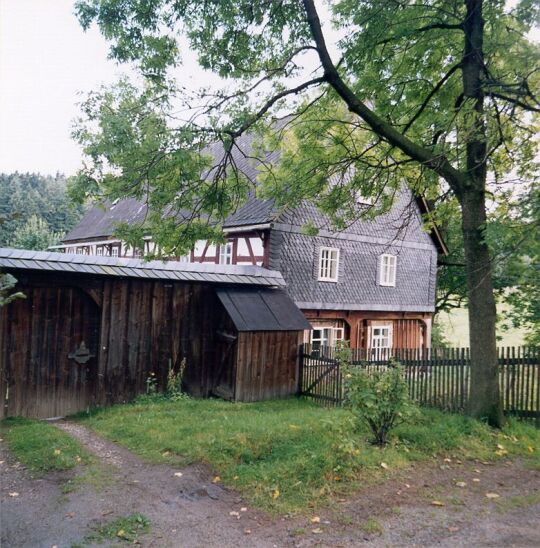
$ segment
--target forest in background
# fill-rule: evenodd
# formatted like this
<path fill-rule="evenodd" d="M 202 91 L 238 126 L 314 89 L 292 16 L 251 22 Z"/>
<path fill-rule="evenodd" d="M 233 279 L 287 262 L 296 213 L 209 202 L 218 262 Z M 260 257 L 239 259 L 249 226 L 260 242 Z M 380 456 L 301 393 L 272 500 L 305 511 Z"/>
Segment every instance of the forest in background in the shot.
<path fill-rule="evenodd" d="M 11 174 L 0 174 L 0 247 L 12 247 L 26 249 L 43 250 L 60 242 L 63 236 L 79 222 L 84 210 L 84 206 L 72 203 L 67 194 L 67 180 L 61 173 L 54 176 L 46 176 L 34 173 L 20 173 L 16 172 Z"/>

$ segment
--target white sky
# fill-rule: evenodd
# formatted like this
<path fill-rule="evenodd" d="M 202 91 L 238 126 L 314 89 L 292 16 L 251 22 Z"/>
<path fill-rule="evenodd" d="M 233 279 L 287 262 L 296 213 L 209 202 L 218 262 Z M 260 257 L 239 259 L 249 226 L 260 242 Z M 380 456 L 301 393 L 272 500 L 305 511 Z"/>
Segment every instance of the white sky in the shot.
<path fill-rule="evenodd" d="M 69 175 L 74 174 L 81 164 L 81 152 L 77 144 L 70 137 L 72 121 L 79 115 L 77 104 L 88 92 L 115 81 L 126 69 L 107 59 L 108 45 L 95 26 L 85 33 L 73 13 L 74 0 L 0 0 L 0 172 L 26 171 L 53 174 L 59 171 Z M 188 53 L 179 72 L 181 84 L 194 88 L 198 85 L 215 83 L 217 77 L 201 71 L 192 55 Z"/>
<path fill-rule="evenodd" d="M 53 174 L 59 171 L 72 175 L 79 166 L 81 157 L 79 147 L 70 139 L 71 123 L 78 113 L 77 104 L 79 91 L 88 92 L 102 84 L 114 82 L 122 72 L 114 62 L 107 60 L 107 45 L 95 27 L 85 34 L 73 14 L 73 0 L 0 0 L 0 172 L 23 171 L 37 171 L 47 174 Z"/>

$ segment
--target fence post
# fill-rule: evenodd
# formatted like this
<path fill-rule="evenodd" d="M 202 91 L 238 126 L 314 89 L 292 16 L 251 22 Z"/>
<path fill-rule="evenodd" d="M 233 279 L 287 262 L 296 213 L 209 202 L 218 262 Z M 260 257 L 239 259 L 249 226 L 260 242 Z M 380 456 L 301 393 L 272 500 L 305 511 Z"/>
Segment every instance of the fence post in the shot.
<path fill-rule="evenodd" d="M 298 369 L 297 392 L 297 396 L 301 396 L 303 389 L 304 367 L 304 343 L 299 344 L 298 359 Z"/>

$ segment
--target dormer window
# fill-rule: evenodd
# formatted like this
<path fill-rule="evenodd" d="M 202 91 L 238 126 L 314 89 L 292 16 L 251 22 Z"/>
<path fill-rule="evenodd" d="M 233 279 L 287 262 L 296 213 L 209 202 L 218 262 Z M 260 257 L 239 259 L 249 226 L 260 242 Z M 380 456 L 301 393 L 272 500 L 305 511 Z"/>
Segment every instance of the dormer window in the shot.
<path fill-rule="evenodd" d="M 318 281 L 338 282 L 339 258 L 340 250 L 337 248 L 321 247 L 319 251 Z"/>
<path fill-rule="evenodd" d="M 384 254 L 380 256 L 379 281 L 379 285 L 384 286 L 395 286 L 396 284 L 397 256 L 389 254 Z"/>

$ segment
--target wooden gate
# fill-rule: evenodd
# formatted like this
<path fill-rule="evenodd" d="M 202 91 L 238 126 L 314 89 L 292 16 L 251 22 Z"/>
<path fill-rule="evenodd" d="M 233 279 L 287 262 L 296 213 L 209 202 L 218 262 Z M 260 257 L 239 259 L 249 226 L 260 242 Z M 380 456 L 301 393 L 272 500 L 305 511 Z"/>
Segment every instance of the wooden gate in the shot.
<path fill-rule="evenodd" d="M 20 286 L 20 290 L 26 295 L 26 299 L 17 300 L 0 310 L 0 404 L 2 417 L 19 415 L 37 418 L 45 418 L 61 416 L 87 409 L 93 402 L 97 383 L 100 323 L 100 308 L 87 293 L 76 287 L 28 287 Z"/>

